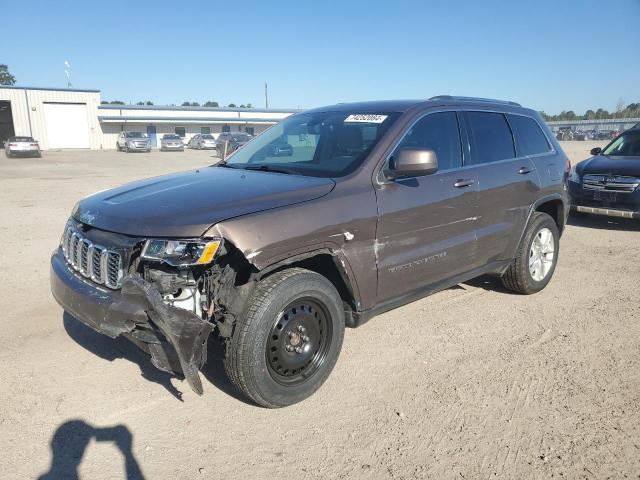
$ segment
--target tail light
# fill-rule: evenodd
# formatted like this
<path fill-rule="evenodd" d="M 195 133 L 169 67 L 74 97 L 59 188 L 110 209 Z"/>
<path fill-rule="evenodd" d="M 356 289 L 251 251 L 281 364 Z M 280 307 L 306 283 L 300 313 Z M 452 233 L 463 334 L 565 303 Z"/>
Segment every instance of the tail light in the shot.
<path fill-rule="evenodd" d="M 35 147 L 39 146 L 38 145 L 37 143 L 31 143 L 30 146 Z"/>
<path fill-rule="evenodd" d="M 9 143 L 9 145 L 8 143 L 9 147 L 16 147 L 19 145 L 15 143 Z"/>
<path fill-rule="evenodd" d="M 566 160 L 565 170 L 566 168 L 566 173 L 569 174 L 571 170 L 571 163 L 569 159 Z"/>

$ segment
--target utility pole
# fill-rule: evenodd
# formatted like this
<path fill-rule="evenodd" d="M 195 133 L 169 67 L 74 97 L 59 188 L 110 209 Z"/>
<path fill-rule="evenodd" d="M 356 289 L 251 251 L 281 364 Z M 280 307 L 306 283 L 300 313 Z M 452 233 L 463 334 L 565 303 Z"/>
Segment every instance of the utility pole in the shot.
<path fill-rule="evenodd" d="M 268 109 L 268 85 L 266 81 L 265 84 L 265 108 Z"/>

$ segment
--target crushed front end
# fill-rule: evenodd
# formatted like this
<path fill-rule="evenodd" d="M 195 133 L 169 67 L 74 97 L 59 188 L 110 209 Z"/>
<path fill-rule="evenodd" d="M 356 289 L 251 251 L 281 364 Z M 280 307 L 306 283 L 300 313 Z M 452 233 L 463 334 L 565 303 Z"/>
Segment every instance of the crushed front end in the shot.
<path fill-rule="evenodd" d="M 232 246 L 219 239 L 149 239 L 107 232 L 70 220 L 67 224 L 59 247 L 52 254 L 50 279 L 53 296 L 63 308 L 77 319 L 97 331 L 113 338 L 123 335 L 151 355 L 152 364 L 165 372 L 182 373 L 194 392 L 202 394 L 202 386 L 198 372 L 206 361 L 207 341 L 214 328 L 222 338 L 231 336 L 235 316 L 239 312 L 242 293 L 248 287 L 247 278 L 240 278 L 243 268 L 241 255 L 236 255 Z"/>

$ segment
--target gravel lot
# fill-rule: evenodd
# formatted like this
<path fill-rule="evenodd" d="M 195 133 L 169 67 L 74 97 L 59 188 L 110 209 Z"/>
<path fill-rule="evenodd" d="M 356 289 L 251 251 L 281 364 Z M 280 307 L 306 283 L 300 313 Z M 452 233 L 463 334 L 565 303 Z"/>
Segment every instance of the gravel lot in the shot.
<path fill-rule="evenodd" d="M 48 279 L 49 255 L 57 244 L 65 222 L 77 198 L 134 179 L 212 164 L 211 152 L 127 154 L 110 151 L 44 152 L 43 159 L 0 159 L 0 239 L 4 248 L 0 261 L 5 285 L 0 310 L 4 312 L 0 326 L 0 469 L 4 478 L 72 478 L 77 470 L 83 479 L 139 478 L 196 479 L 269 478 L 638 478 L 640 473 L 640 225 L 633 222 L 600 218 L 572 219 L 562 239 L 559 263 L 553 280 L 544 292 L 528 297 L 505 293 L 494 280 L 483 277 L 382 315 L 361 328 L 347 331 L 341 358 L 325 386 L 309 400 L 289 408 L 274 411 L 251 406 L 237 397 L 222 373 L 219 348 L 212 346 L 204 377 L 204 396 L 197 397 L 184 382 L 157 371 L 143 354 L 126 341 L 105 338 L 64 314 L 50 295 Z M 567 142 L 564 146 L 574 162 L 588 156 L 589 149 L 602 143 Z"/>

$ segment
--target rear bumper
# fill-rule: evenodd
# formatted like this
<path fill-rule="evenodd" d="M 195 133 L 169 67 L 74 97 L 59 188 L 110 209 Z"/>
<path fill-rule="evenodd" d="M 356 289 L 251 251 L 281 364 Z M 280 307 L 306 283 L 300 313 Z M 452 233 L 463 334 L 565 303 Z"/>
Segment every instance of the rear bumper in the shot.
<path fill-rule="evenodd" d="M 36 156 L 40 155 L 40 150 L 38 149 L 21 150 L 17 150 L 7 149 L 7 153 L 11 155 L 20 156 Z"/>
<path fill-rule="evenodd" d="M 122 335 L 128 338 L 151 355 L 152 363 L 159 369 L 170 372 L 183 373 L 191 388 L 199 395 L 203 392 L 198 372 L 206 359 L 206 343 L 214 325 L 201 319 L 191 312 L 170 306 L 164 303 L 160 294 L 154 286 L 136 275 L 126 275 L 121 290 L 111 290 L 100 287 L 78 276 L 68 268 L 60 249 L 56 249 L 51 258 L 50 273 L 50 283 L 53 296 L 64 309 L 78 320 L 95 330 L 112 338 Z"/>

